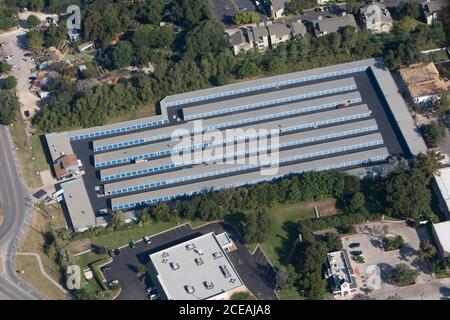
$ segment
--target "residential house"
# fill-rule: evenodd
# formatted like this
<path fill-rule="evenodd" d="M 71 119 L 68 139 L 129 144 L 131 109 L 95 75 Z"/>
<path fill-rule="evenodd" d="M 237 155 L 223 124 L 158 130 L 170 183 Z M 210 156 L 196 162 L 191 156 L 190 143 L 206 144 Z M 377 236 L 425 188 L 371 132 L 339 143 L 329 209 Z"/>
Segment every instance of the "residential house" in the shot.
<path fill-rule="evenodd" d="M 317 21 L 313 21 L 313 34 L 317 37 L 337 32 L 343 28 L 348 27 L 348 26 L 353 27 L 357 30 L 357 25 L 354 16 L 351 14 L 347 14 L 346 12 L 342 12 L 340 16 L 329 18 L 323 18 L 323 16 L 319 16 Z"/>
<path fill-rule="evenodd" d="M 275 23 L 267 26 L 268 32 L 269 32 L 270 42 L 272 48 L 276 48 L 279 44 L 288 41 L 291 37 L 291 29 L 283 23 Z"/>
<path fill-rule="evenodd" d="M 298 38 L 303 36 L 307 33 L 307 29 L 305 25 L 303 24 L 301 20 L 296 21 L 298 22 L 292 22 L 288 23 L 288 27 L 289 26 L 291 30 L 291 34 L 293 38 Z"/>
<path fill-rule="evenodd" d="M 75 154 L 68 155 L 64 155 L 55 161 L 53 166 L 56 177 L 58 180 L 62 180 L 76 176 L 80 175 L 83 172 L 81 163 Z"/>
<path fill-rule="evenodd" d="M 433 62 L 426 62 L 424 63 L 420 63 L 414 64 L 406 68 L 400 69 L 400 74 L 408 91 L 409 94 L 415 105 L 420 106 L 424 106 L 429 105 L 439 100 L 442 92 L 447 90 L 447 86 L 444 81 L 440 77 L 439 72 Z"/>
<path fill-rule="evenodd" d="M 367 5 L 360 8 L 359 17 L 361 23 L 365 29 L 374 33 L 387 32 L 391 31 L 393 24 L 393 20 L 389 12 L 386 7 L 384 3 L 374 3 Z"/>
<path fill-rule="evenodd" d="M 282 17 L 283 17 L 286 7 L 286 5 L 290 3 L 290 0 L 270 0 L 270 8 L 271 14 L 273 19 L 278 19 Z"/>
<path fill-rule="evenodd" d="M 258 50 L 263 51 L 269 48 L 269 34 L 266 26 L 257 26 L 259 27 L 252 28 L 249 35 L 250 41 L 253 45 L 253 47 L 258 48 Z"/>
<path fill-rule="evenodd" d="M 244 53 L 251 49 L 253 47 L 249 40 L 249 36 L 247 30 L 243 31 L 242 30 L 238 30 L 238 31 L 231 35 L 229 38 L 230 43 L 233 49 L 234 54 L 237 55 L 240 53 Z"/>
<path fill-rule="evenodd" d="M 432 0 L 428 0 L 426 1 L 421 3 L 421 5 L 420 5 L 423 17 L 426 23 L 430 25 L 431 24 L 438 19 L 439 14 L 441 10 L 445 7 L 449 5 L 447 0 L 438 0 L 430 1 Z"/>

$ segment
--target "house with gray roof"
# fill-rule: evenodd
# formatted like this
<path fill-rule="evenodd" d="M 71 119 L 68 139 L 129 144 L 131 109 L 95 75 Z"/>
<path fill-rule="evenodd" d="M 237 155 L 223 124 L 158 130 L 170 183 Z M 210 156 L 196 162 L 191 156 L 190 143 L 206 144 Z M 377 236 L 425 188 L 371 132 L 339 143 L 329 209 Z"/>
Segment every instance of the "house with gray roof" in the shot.
<path fill-rule="evenodd" d="M 439 14 L 441 10 L 447 6 L 448 6 L 448 4 L 447 0 L 438 0 L 430 1 L 432 0 L 428 0 L 426 1 L 421 3 L 421 9 L 425 22 L 429 25 L 430 25 L 435 21 L 438 19 Z"/>
<path fill-rule="evenodd" d="M 270 7 L 271 15 L 273 19 L 277 19 L 281 18 L 284 14 L 285 8 L 286 10 L 286 5 L 290 3 L 290 0 L 270 0 Z"/>
<path fill-rule="evenodd" d="M 230 45 L 232 46 L 234 54 L 237 55 L 241 53 L 245 53 L 253 47 L 249 40 L 249 36 L 247 32 L 247 30 L 241 31 L 243 30 L 238 30 L 238 31 L 231 35 L 229 38 Z"/>
<path fill-rule="evenodd" d="M 389 12 L 386 7 L 384 3 L 373 3 L 368 5 L 367 5 L 360 8 L 359 17 L 361 23 L 363 27 L 367 30 L 371 32 L 377 33 L 384 32 L 388 32 L 392 29 L 393 25 L 393 20 Z"/>
<path fill-rule="evenodd" d="M 291 37 L 291 29 L 283 23 L 275 23 L 267 26 L 270 38 L 270 43 L 272 48 L 276 48 L 279 44 L 288 41 Z"/>
<path fill-rule="evenodd" d="M 249 34 L 250 41 L 253 45 L 253 47 L 257 48 L 261 51 L 263 51 L 269 48 L 269 35 L 268 30 L 266 26 L 260 26 L 252 28 Z"/>
<path fill-rule="evenodd" d="M 314 29 L 313 31 L 315 36 L 317 37 L 337 32 L 342 29 L 349 26 L 357 29 L 357 25 L 354 16 L 345 12 L 344 12 L 339 16 L 331 18 L 324 18 L 320 15 L 319 19 L 313 22 Z"/>
<path fill-rule="evenodd" d="M 296 21 L 298 22 L 292 22 L 288 23 L 289 28 L 290 26 L 291 36 L 294 38 L 298 38 L 303 36 L 307 33 L 307 29 L 305 25 L 303 24 L 301 20 Z"/>

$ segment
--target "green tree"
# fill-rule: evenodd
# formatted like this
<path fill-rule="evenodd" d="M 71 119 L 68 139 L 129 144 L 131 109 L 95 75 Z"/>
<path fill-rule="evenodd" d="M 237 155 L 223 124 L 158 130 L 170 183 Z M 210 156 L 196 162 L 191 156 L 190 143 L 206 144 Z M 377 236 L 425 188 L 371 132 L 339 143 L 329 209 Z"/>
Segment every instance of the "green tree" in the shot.
<path fill-rule="evenodd" d="M 29 15 L 27 19 L 27 25 L 29 29 L 33 29 L 37 27 L 40 23 L 40 20 L 37 16 L 33 15 Z"/>
<path fill-rule="evenodd" d="M 141 211 L 140 218 L 140 220 L 139 220 L 142 224 L 146 224 L 150 219 L 150 214 L 149 209 L 150 208 L 146 207 Z"/>
<path fill-rule="evenodd" d="M 8 76 L 8 77 L 2 80 L 2 89 L 9 90 L 14 89 L 17 85 L 17 79 L 13 76 Z"/>
<path fill-rule="evenodd" d="M 400 286 L 405 286 L 414 284 L 418 275 L 420 273 L 416 270 L 411 269 L 407 264 L 403 263 L 400 264 L 396 265 L 396 267 L 392 270 L 391 277 L 392 280 L 395 285 Z"/>
<path fill-rule="evenodd" d="M 335 233 L 328 233 L 326 237 L 326 242 L 328 250 L 329 251 L 338 251 L 342 250 L 343 246 L 340 235 Z"/>
<path fill-rule="evenodd" d="M 106 50 L 105 55 L 105 59 L 106 63 L 110 68 L 115 69 L 119 69 L 131 65 L 133 58 L 133 48 L 130 42 L 126 41 L 120 41 L 117 45 L 111 46 Z"/>
<path fill-rule="evenodd" d="M 12 67 L 12 66 L 5 62 L 1 61 L 0 62 L 0 74 L 7 73 L 11 71 Z"/>
<path fill-rule="evenodd" d="M 434 121 L 430 123 L 422 126 L 421 129 L 422 133 L 427 144 L 431 146 L 435 146 L 445 138 L 446 134 L 445 127 L 441 123 Z"/>
<path fill-rule="evenodd" d="M 383 240 L 383 247 L 385 251 L 390 251 L 399 249 L 404 243 L 404 240 L 401 235 L 398 235 L 398 236 L 391 238 L 393 237 L 385 237 Z"/>
<path fill-rule="evenodd" d="M 112 214 L 112 219 L 111 224 L 114 229 L 120 228 L 121 227 L 125 225 L 125 221 L 124 219 L 123 212 L 119 211 L 117 211 Z"/>
<path fill-rule="evenodd" d="M 253 295 L 247 292 L 236 292 L 231 295 L 230 300 L 256 300 Z"/>
<path fill-rule="evenodd" d="M 431 211 L 430 207 L 431 199 L 431 194 L 427 186 L 428 181 L 425 173 L 418 170 L 405 170 L 403 169 L 393 173 L 388 178 L 386 184 L 386 201 L 388 208 L 388 212 L 393 215 L 402 218 L 411 218 L 417 221 L 422 214 L 427 214 Z"/>
<path fill-rule="evenodd" d="M 237 12 L 233 19 L 234 24 L 238 25 L 243 24 L 257 23 L 260 22 L 260 16 L 255 12 L 244 12 L 238 11 L 240 12 Z"/>
<path fill-rule="evenodd" d="M 13 92 L 4 90 L 0 90 L 0 123 L 6 125 L 12 123 L 18 110 L 19 110 L 19 102 L 17 97 L 15 93 Z"/>
<path fill-rule="evenodd" d="M 412 167 L 416 169 L 414 170 L 425 172 L 426 178 L 431 179 L 434 173 L 436 175 L 441 167 L 441 161 L 445 158 L 444 155 L 439 152 L 432 150 L 427 150 L 425 154 L 423 153 L 419 153 L 416 158 Z"/>
<path fill-rule="evenodd" d="M 165 222 L 169 222 L 171 219 L 169 208 L 166 202 L 159 202 L 153 209 L 152 213 L 155 220 L 158 221 Z"/>
<path fill-rule="evenodd" d="M 257 75 L 261 72 L 260 71 L 258 67 L 255 63 L 245 61 L 247 62 L 245 62 L 239 66 L 236 73 L 239 78 L 242 79 L 256 76 Z"/>
<path fill-rule="evenodd" d="M 294 286 L 294 284 L 298 277 L 292 264 L 288 264 L 287 266 L 281 265 L 277 268 L 277 281 L 278 289 L 283 290 L 291 290 Z"/>
<path fill-rule="evenodd" d="M 42 49 L 44 43 L 44 39 L 43 35 L 39 32 L 35 31 L 32 31 L 27 33 L 27 45 L 29 49 L 36 50 Z"/>
<path fill-rule="evenodd" d="M 324 278 L 323 280 L 321 273 L 319 272 L 314 272 L 306 275 L 305 280 L 305 287 L 307 288 L 306 295 L 307 299 L 312 300 L 324 300 L 326 295 L 326 282 Z"/>
<path fill-rule="evenodd" d="M 147 271 L 145 265 L 140 263 L 138 266 L 138 277 L 140 277 L 146 274 Z"/>
<path fill-rule="evenodd" d="M 361 192 L 356 192 L 350 196 L 350 198 L 347 203 L 346 207 L 346 211 L 349 213 L 359 213 L 364 212 L 366 211 L 365 206 L 365 197 L 363 193 Z"/>

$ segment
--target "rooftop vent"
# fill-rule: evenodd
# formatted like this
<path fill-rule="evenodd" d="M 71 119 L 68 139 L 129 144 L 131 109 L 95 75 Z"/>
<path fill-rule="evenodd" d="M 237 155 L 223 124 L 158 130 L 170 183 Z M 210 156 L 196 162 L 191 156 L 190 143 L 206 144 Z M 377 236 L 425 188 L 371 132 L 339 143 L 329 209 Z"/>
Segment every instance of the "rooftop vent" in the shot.
<path fill-rule="evenodd" d="M 231 275 L 226 265 L 223 265 L 219 266 L 220 269 L 225 278 L 227 278 L 231 277 Z"/>
<path fill-rule="evenodd" d="M 193 286 L 189 285 L 185 285 L 184 287 L 187 293 L 192 294 L 195 292 L 195 288 Z"/>
<path fill-rule="evenodd" d="M 223 257 L 223 256 L 222 252 L 218 251 L 219 252 L 215 252 L 212 254 L 214 259 L 216 260 L 222 257 Z"/>
<path fill-rule="evenodd" d="M 187 244 L 185 247 L 187 248 L 185 249 L 189 251 L 195 249 L 195 245 L 191 243 L 192 244 Z"/>
<path fill-rule="evenodd" d="M 194 260 L 197 266 L 203 265 L 204 263 L 203 259 L 201 258 L 195 258 Z"/>
<path fill-rule="evenodd" d="M 206 289 L 208 290 L 212 290 L 214 287 L 214 286 L 213 282 L 209 281 L 204 281 L 203 283 Z"/>
<path fill-rule="evenodd" d="M 173 271 L 174 270 L 178 270 L 180 268 L 179 264 L 175 262 L 171 262 L 170 265 Z"/>
<path fill-rule="evenodd" d="M 163 252 L 161 256 L 163 258 L 165 258 L 169 256 L 170 255 L 166 252 Z"/>
<path fill-rule="evenodd" d="M 196 249 L 195 252 L 199 255 L 203 255 L 203 251 L 200 249 Z"/>

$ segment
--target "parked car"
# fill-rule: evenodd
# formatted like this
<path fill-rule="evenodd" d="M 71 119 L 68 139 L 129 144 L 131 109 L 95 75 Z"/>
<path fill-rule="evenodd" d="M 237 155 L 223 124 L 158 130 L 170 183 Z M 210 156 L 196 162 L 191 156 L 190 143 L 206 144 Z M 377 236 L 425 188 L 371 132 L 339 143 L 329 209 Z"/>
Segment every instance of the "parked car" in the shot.
<path fill-rule="evenodd" d="M 350 242 L 349 247 L 353 249 L 354 248 L 360 247 L 360 243 L 354 242 L 355 243 L 351 243 Z"/>
<path fill-rule="evenodd" d="M 153 292 L 155 293 L 151 293 L 149 296 L 150 300 L 156 300 L 160 298 L 160 296 L 158 292 Z"/>
<path fill-rule="evenodd" d="M 354 256 L 358 256 L 362 254 L 362 251 L 350 251 L 350 254 Z"/>
<path fill-rule="evenodd" d="M 136 245 L 132 240 L 129 244 L 129 246 L 132 250 L 133 249 L 137 246 Z"/>
<path fill-rule="evenodd" d="M 119 256 L 121 253 L 120 249 L 114 249 L 114 252 L 115 256 Z"/>
<path fill-rule="evenodd" d="M 5 61 L 9 61 L 15 56 L 11 55 L 9 55 L 5 57 Z"/>
<path fill-rule="evenodd" d="M 111 271 L 111 266 L 105 266 L 101 268 L 102 272 L 107 272 Z"/>
<path fill-rule="evenodd" d="M 147 244 L 151 244 L 151 238 L 148 236 L 144 236 L 143 239 L 143 241 Z"/>
<path fill-rule="evenodd" d="M 118 285 L 119 283 L 119 281 L 117 280 L 113 280 L 109 282 L 108 285 L 110 287 L 112 287 L 114 285 Z"/>
<path fill-rule="evenodd" d="M 109 250 L 108 253 L 110 257 L 112 257 L 116 256 L 115 251 L 116 250 Z"/>

